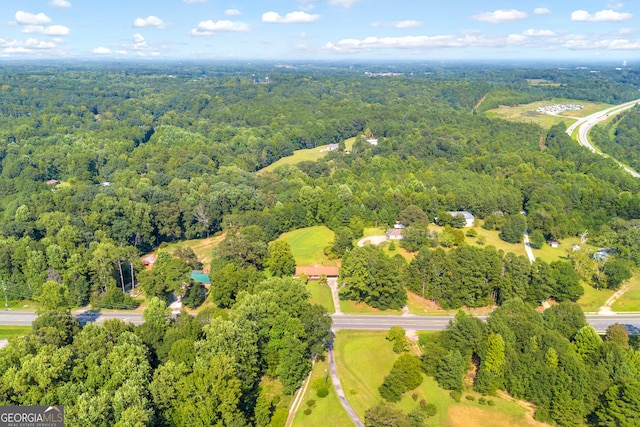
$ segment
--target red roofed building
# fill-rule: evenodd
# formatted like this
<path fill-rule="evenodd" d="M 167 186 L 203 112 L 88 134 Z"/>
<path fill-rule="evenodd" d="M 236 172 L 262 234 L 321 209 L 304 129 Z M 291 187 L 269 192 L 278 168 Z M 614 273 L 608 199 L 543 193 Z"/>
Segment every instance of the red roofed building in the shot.
<path fill-rule="evenodd" d="M 328 278 L 337 278 L 339 275 L 339 268 L 335 266 L 314 264 L 310 266 L 298 267 L 296 268 L 295 277 L 299 277 L 301 274 L 305 274 L 309 280 L 319 280 L 322 275 Z"/>

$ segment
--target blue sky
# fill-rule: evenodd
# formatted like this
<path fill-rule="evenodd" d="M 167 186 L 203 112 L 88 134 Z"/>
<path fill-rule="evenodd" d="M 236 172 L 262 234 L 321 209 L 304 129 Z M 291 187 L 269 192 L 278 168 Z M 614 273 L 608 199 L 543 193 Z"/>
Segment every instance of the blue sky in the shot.
<path fill-rule="evenodd" d="M 637 60 L 640 53 L 640 7 L 638 0 L 580 0 L 541 1 L 518 0 L 268 0 L 3 0 L 0 15 L 0 59 L 46 58 L 160 59 L 347 60 L 383 59 L 430 60 L 455 59 L 535 60 Z"/>

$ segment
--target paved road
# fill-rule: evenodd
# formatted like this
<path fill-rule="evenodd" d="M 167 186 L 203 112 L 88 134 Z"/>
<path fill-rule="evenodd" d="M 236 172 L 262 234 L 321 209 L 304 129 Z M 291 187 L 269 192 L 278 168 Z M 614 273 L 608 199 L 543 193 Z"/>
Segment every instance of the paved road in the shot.
<path fill-rule="evenodd" d="M 417 316 L 413 315 L 397 316 L 375 315 L 355 315 L 335 314 L 331 316 L 333 321 L 332 330 L 348 329 L 369 330 L 387 330 L 394 326 L 400 326 L 407 330 L 443 330 L 454 316 Z M 586 314 L 586 320 L 599 332 L 604 332 L 609 325 L 616 323 L 624 324 L 633 332 L 640 333 L 640 313 L 614 313 L 612 314 Z M 100 324 L 109 319 L 118 319 L 135 324 L 143 323 L 142 314 L 138 312 L 107 312 L 101 313 L 91 312 L 74 313 L 82 323 L 93 322 Z M 0 311 L 0 325 L 30 325 L 36 317 L 35 312 L 17 311 Z M 483 320 L 487 316 L 478 316 Z"/>
<path fill-rule="evenodd" d="M 577 127 L 578 131 L 578 142 L 594 153 L 605 155 L 605 154 L 596 149 L 588 140 L 588 132 L 592 127 L 608 117 L 619 113 L 628 109 L 633 108 L 636 104 L 640 103 L 640 99 L 639 99 L 600 111 L 583 118 L 580 118 L 567 129 L 567 134 L 571 135 Z M 622 168 L 636 178 L 640 178 L 640 174 L 615 159 Z"/>

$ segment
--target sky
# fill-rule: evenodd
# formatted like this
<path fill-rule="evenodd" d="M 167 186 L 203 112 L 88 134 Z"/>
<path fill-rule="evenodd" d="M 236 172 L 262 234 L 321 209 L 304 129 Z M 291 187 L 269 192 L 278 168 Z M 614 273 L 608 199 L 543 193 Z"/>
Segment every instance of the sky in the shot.
<path fill-rule="evenodd" d="M 226 59 L 247 60 L 415 60 L 569 60 L 636 61 L 640 59 L 640 0 L 480 0 L 119 0 L 3 0 L 0 15 L 0 59 L 96 59 L 119 60 L 155 59 L 204 60 Z"/>

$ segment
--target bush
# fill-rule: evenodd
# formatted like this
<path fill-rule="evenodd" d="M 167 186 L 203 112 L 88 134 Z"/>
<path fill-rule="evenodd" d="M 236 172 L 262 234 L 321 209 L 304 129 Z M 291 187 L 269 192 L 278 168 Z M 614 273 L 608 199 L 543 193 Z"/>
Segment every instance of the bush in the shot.
<path fill-rule="evenodd" d="M 318 398 L 323 398 L 329 395 L 329 389 L 326 387 L 322 387 L 317 390 L 317 394 L 316 392 Z"/>
<path fill-rule="evenodd" d="M 495 406 L 495 401 L 493 400 L 487 400 L 487 405 L 491 406 Z"/>
<path fill-rule="evenodd" d="M 424 413 L 426 417 L 431 417 L 437 414 L 437 408 L 435 404 L 430 403 L 428 404 L 423 398 L 420 402 L 420 408 Z"/>
<path fill-rule="evenodd" d="M 478 236 L 478 233 L 476 229 L 472 228 L 471 228 L 469 229 L 468 229 L 465 235 L 468 237 L 474 238 Z"/>
<path fill-rule="evenodd" d="M 303 411 L 305 415 L 310 415 L 312 413 L 312 409 L 311 408 L 307 408 Z"/>
<path fill-rule="evenodd" d="M 416 393 L 415 391 L 412 395 L 412 399 L 415 401 L 417 401 L 418 395 L 417 391 Z"/>
<path fill-rule="evenodd" d="M 481 405 L 485 405 L 486 403 L 486 399 L 483 397 L 481 397 L 478 401 L 479 404 Z"/>
<path fill-rule="evenodd" d="M 465 399 L 471 401 L 475 401 L 475 396 L 471 395 L 467 395 L 466 394 Z"/>
<path fill-rule="evenodd" d="M 316 401 L 312 399 L 311 399 L 307 401 L 306 404 L 309 408 L 312 408 L 316 403 Z"/>
<path fill-rule="evenodd" d="M 453 391 L 451 391 L 450 396 L 454 401 L 459 402 L 460 402 L 461 398 L 461 394 L 459 391 L 455 390 Z"/>

